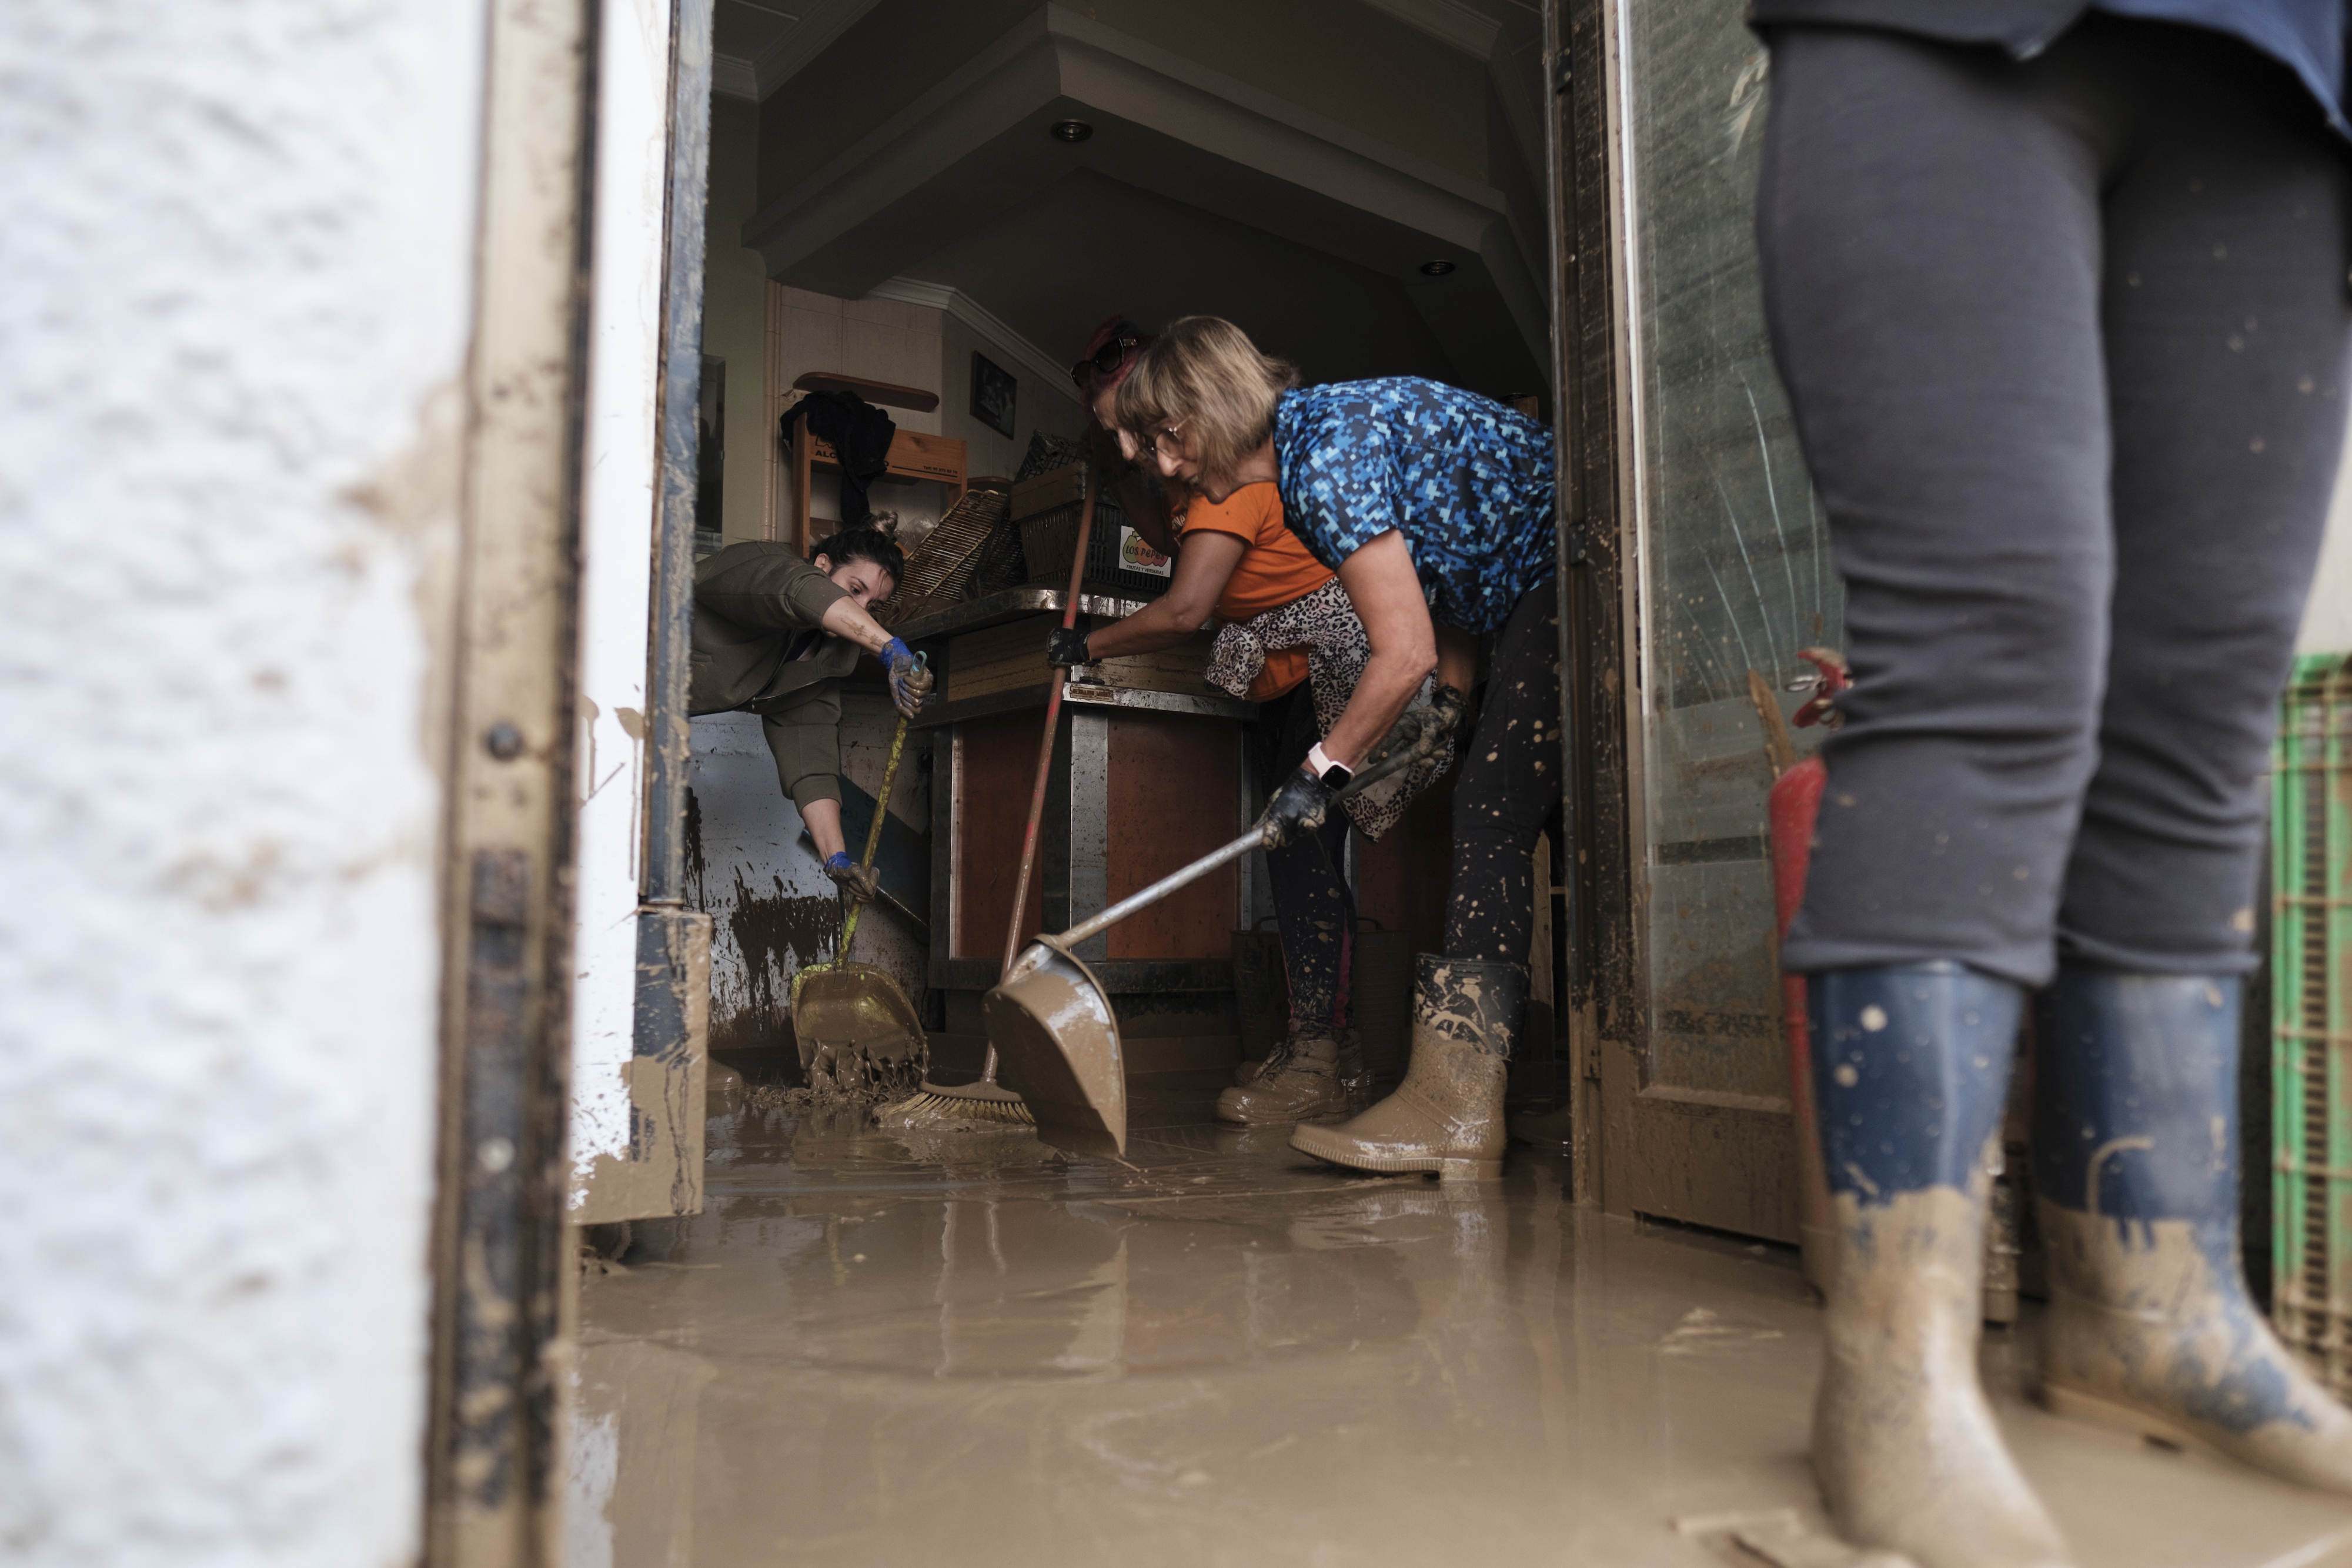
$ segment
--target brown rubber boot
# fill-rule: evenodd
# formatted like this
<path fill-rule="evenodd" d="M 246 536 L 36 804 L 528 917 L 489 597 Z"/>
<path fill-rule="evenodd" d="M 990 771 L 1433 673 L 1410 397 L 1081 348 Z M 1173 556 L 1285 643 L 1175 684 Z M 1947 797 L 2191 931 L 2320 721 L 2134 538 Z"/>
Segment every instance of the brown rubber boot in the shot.
<path fill-rule="evenodd" d="M 1350 1027 L 1339 1031 L 1339 1049 L 1337 1065 L 1341 1087 L 1350 1107 L 1356 1106 L 1370 1091 L 1374 1079 L 1362 1050 L 1358 1031 Z M 1274 1048 L 1264 1061 L 1242 1061 L 1234 1071 L 1234 1083 L 1244 1090 L 1258 1082 L 1262 1076 L 1282 1065 L 1293 1041 L 1287 1038 Z M 1293 1024 L 1293 1039 L 1298 1032 L 1315 1032 Z"/>
<path fill-rule="evenodd" d="M 1446 1180 L 1486 1179 L 1499 1174 L 1507 1136 L 1502 1115 L 1507 1058 L 1524 1017 L 1528 981 L 1524 966 L 1489 961 L 1455 961 L 1418 954 L 1409 1071 L 1396 1092 L 1350 1121 L 1337 1126 L 1299 1126 L 1291 1138 L 1292 1147 L 1338 1165 L 1383 1174 L 1434 1172 Z"/>
<path fill-rule="evenodd" d="M 1221 1092 L 1214 1113 L 1217 1121 L 1245 1124 L 1288 1123 L 1339 1113 L 1346 1103 L 1339 1070 L 1340 1041 L 1329 1033 L 1294 1033 L 1286 1050 L 1278 1049 L 1250 1085 L 1227 1088 Z"/>

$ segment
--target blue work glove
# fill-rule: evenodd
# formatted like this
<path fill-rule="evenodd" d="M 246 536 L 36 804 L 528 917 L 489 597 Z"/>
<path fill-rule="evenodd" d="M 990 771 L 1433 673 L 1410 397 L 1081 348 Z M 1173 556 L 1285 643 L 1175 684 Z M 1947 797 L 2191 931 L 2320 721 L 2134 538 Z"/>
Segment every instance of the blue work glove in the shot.
<path fill-rule="evenodd" d="M 1276 793 L 1262 820 L 1267 828 L 1267 847 L 1279 847 L 1311 837 L 1325 822 L 1336 791 L 1313 774 L 1302 768 L 1293 770 Z"/>
<path fill-rule="evenodd" d="M 869 901 L 878 894 L 880 885 L 878 874 L 870 867 L 863 866 L 853 861 L 845 851 L 836 851 L 825 859 L 823 868 L 852 903 L 861 904 Z"/>
<path fill-rule="evenodd" d="M 935 678 L 928 669 L 926 659 L 914 653 L 902 640 L 893 636 L 886 644 L 879 656 L 887 673 L 893 702 L 901 713 L 910 718 L 918 716 L 935 683 Z"/>
<path fill-rule="evenodd" d="M 1051 667 L 1066 668 L 1092 662 L 1087 647 L 1091 628 L 1088 617 L 1080 616 L 1073 627 L 1054 629 L 1049 642 L 1046 661 Z"/>

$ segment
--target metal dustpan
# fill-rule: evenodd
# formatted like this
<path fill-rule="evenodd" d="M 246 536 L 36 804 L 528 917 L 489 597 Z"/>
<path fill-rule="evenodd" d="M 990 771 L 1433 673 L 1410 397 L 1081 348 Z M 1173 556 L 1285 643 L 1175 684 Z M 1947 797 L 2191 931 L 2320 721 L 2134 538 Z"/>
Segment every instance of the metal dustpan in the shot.
<path fill-rule="evenodd" d="M 848 1095 L 899 1090 L 920 1079 L 928 1058 L 928 1036 L 918 1013 L 891 974 L 877 966 L 847 961 L 861 910 L 854 902 L 848 909 L 834 962 L 804 966 L 793 977 L 788 1003 L 803 1066 L 812 1085 L 826 1082 Z M 910 721 L 902 715 L 898 725 L 861 862 L 870 869 L 877 850 Z M 927 665 L 927 655 L 918 655 L 917 667 Z"/>
<path fill-rule="evenodd" d="M 983 998 L 983 1013 L 988 1038 L 1000 1054 L 1003 1081 L 1021 1094 L 1045 1141 L 1079 1154 L 1122 1155 L 1128 1129 L 1123 1048 L 1108 996 L 1089 967 L 1066 950 L 1066 937 L 1041 937 L 1024 951 L 1000 984 Z"/>
<path fill-rule="evenodd" d="M 983 1016 L 991 1045 L 1001 1058 L 1002 1081 L 1030 1105 L 1041 1140 L 1076 1154 L 1123 1155 L 1128 1128 L 1124 1051 L 1109 997 L 1091 970 L 1071 952 L 1080 943 L 1265 843 L 1268 826 L 1263 817 L 1248 832 L 1060 935 L 1038 937 L 1024 951 L 983 999 Z M 1417 760 L 1422 751 L 1402 747 L 1359 773 L 1334 799 L 1334 804 Z"/>
<path fill-rule="evenodd" d="M 911 1075 L 919 1078 L 927 1051 L 927 1036 L 919 1015 L 901 988 L 886 969 L 862 963 L 842 963 L 806 969 L 797 976 L 791 1011 L 802 1064 L 813 1084 L 821 1074 L 845 1093 L 898 1087 Z"/>

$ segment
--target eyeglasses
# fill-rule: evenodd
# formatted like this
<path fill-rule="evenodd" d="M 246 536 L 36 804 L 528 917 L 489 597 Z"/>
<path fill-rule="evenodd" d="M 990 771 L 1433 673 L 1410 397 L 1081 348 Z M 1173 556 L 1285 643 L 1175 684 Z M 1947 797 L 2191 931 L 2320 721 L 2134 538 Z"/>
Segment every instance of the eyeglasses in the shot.
<path fill-rule="evenodd" d="M 1181 431 L 1187 421 L 1180 420 L 1174 423 L 1163 426 L 1155 431 L 1153 436 L 1155 451 L 1171 460 L 1181 460 L 1184 455 Z"/>
<path fill-rule="evenodd" d="M 1089 371 L 1103 375 L 1114 374 L 1124 363 L 1129 352 L 1139 344 L 1140 339 L 1135 336 L 1115 337 L 1091 356 L 1074 362 L 1070 369 L 1072 382 L 1083 390 L 1088 385 Z"/>

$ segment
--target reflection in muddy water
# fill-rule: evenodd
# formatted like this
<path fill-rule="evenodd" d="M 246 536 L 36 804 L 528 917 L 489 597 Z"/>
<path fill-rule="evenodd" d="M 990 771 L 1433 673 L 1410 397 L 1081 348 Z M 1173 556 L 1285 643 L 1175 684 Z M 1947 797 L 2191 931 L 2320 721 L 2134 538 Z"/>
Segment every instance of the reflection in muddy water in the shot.
<path fill-rule="evenodd" d="M 572 1568 L 739 1563 L 1174 1564 L 1719 1563 L 1716 1542 L 1672 1528 L 1675 1520 L 1792 1508 L 1801 1522 L 1820 1519 L 1802 1454 L 1818 1353 L 1817 1322 L 1788 1253 L 1716 1238 L 1643 1229 L 1563 1202 L 1559 1166 L 1517 1151 L 1499 1182 L 1451 1185 L 1338 1173 L 1248 1129 L 1211 1125 L 1194 1110 L 1143 1106 L 1125 1163 L 1063 1155 L 1024 1130 L 945 1135 L 877 1130 L 862 1113 L 798 1118 L 748 1108 L 712 1119 L 709 1209 L 583 1281 L 566 1554 Z M 1988 1355 L 2010 1437 L 2094 1568 L 2102 1563 L 2255 1566 L 2352 1524 L 2346 1508 L 2192 1458 L 2126 1445 L 2041 1415 L 2014 1395 L 2024 1355 L 1997 1334 Z"/>

